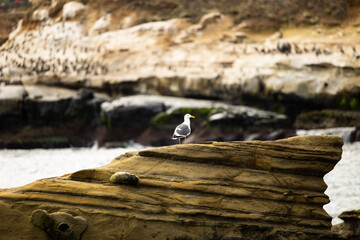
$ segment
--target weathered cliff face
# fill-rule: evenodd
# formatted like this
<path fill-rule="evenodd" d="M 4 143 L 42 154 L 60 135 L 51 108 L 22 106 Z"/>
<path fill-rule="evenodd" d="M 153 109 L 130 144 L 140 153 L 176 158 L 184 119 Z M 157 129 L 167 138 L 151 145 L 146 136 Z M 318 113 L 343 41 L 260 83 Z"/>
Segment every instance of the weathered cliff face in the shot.
<path fill-rule="evenodd" d="M 358 15 L 354 15 L 350 22 L 337 22 L 342 28 L 329 28 L 318 25 L 304 28 L 286 28 L 281 32 L 258 34 L 246 31 L 246 21 L 239 25 L 233 24 L 233 18 L 216 11 L 203 16 L 196 24 L 191 24 L 184 19 L 176 18 L 165 21 L 150 22 L 133 26 L 139 21 L 137 14 L 120 17 L 109 10 L 102 14 L 95 12 L 92 5 L 83 5 L 79 3 L 72 7 L 73 2 L 65 4 L 61 1 L 49 7 L 40 7 L 29 17 L 34 25 L 20 27 L 10 35 L 10 40 L 1 46 L 0 63 L 3 79 L 8 82 L 21 80 L 26 83 L 38 82 L 76 87 L 82 86 L 100 89 L 115 95 L 122 94 L 145 93 L 181 96 L 193 96 L 216 99 L 230 99 L 234 101 L 244 101 L 254 98 L 260 101 L 269 99 L 280 102 L 290 100 L 299 101 L 305 104 L 309 101 L 319 107 L 340 106 L 357 109 L 359 105 L 356 97 L 359 92 L 357 77 L 359 66 L 360 50 L 359 41 L 356 34 L 360 29 Z M 290 44 L 291 49 L 281 51 L 276 47 L 281 36 Z M 313 17 L 310 10 L 304 13 L 304 19 Z M 117 28 L 113 27 L 115 21 L 124 23 Z M 339 4 L 335 11 L 341 9 Z"/>
<path fill-rule="evenodd" d="M 323 176 L 332 169 L 341 157 L 343 141 L 338 136 L 316 136 L 296 137 L 277 141 L 229 142 L 213 142 L 172 146 L 127 153 L 114 159 L 110 164 L 100 168 L 83 170 L 60 177 L 40 180 L 20 188 L 8 189 L 0 191 L 0 212 L 3 219 L 0 224 L 1 236 L 7 239 L 47 239 L 47 234 L 40 229 L 48 229 L 50 236 L 74 236 L 63 239 L 75 239 L 82 234 L 82 239 L 258 239 L 340 239 L 337 235 L 330 232 L 331 218 L 321 207 L 330 201 L 324 192 L 327 187 L 323 180 Z M 139 176 L 139 181 L 130 174 Z M 112 176 L 115 172 L 128 172 L 122 173 Z"/>
<path fill-rule="evenodd" d="M 22 84 L 28 86 L 36 84 L 77 89 L 84 87 L 105 93 L 112 97 L 138 94 L 186 97 L 226 101 L 235 104 L 248 105 L 286 115 L 289 120 L 287 124 L 275 125 L 280 131 L 269 136 L 273 129 L 265 129 L 262 121 L 255 120 L 261 127 L 244 131 L 244 125 L 251 125 L 253 118 L 247 118 L 248 111 L 227 111 L 205 120 L 213 125 L 226 126 L 220 130 L 197 132 L 195 140 L 210 140 L 274 139 L 291 135 L 294 131 L 283 132 L 282 128 L 305 128 L 358 126 L 358 116 L 352 112 L 360 109 L 358 76 L 360 60 L 360 44 L 357 34 L 360 30 L 359 1 L 297 1 L 293 0 L 271 1 L 157 1 L 153 2 L 133 1 L 72 1 L 42 1 L 33 7 L 10 35 L 9 40 L 0 47 L 0 95 L 10 90 L 2 85 Z M 154 106 L 146 106 L 146 98 L 143 103 L 134 108 L 121 107 L 104 112 L 102 120 L 97 118 L 100 102 L 93 103 L 77 101 L 74 111 L 87 105 L 86 113 L 93 109 L 96 113 L 91 120 L 91 129 L 78 124 L 66 126 L 62 129 L 81 129 L 76 135 L 88 135 L 79 139 L 70 136 L 73 132 L 62 134 L 44 129 L 44 134 L 33 134 L 36 138 L 60 137 L 65 145 L 88 146 L 94 138 L 102 142 L 135 140 L 148 145 L 166 145 L 172 143 L 165 139 L 174 126 L 165 126 L 164 121 L 159 125 L 154 116 L 166 109 L 164 102 Z M 48 121 L 41 116 L 61 110 L 68 111 L 70 98 L 66 98 L 60 105 L 53 100 L 54 108 L 40 98 L 33 101 L 18 102 L 16 106 L 2 103 L 0 120 L 8 126 L 18 127 L 47 122 L 58 124 L 59 118 L 53 117 Z M 122 113 L 127 114 L 133 111 L 139 114 L 136 122 L 118 116 Z M 330 112 L 299 114 L 310 110 L 319 110 L 330 107 Z M 12 133 L 5 138 L 19 140 L 23 136 Z M 119 128 L 119 121 L 135 123 L 129 128 L 125 125 Z M 280 25 L 285 23 L 296 24 L 284 26 L 282 30 L 278 30 Z M 12 111 L 19 105 L 27 107 Z M 239 129 L 227 128 L 229 123 Z M 259 29 L 267 29 L 267 31 L 253 32 Z M 37 110 L 47 108 L 42 114 Z M 172 125 L 180 123 L 172 119 Z M 309 24 L 305 26 L 295 25 L 301 23 Z M 79 120 L 90 119 L 88 115 Z M 140 106 L 145 112 L 140 115 Z"/>

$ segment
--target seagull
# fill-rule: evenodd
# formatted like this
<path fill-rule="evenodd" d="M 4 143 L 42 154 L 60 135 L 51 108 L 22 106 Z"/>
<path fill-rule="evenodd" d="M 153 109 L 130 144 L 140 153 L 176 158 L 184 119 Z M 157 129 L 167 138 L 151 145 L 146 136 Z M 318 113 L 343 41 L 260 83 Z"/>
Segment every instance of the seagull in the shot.
<path fill-rule="evenodd" d="M 190 135 L 191 131 L 190 124 L 190 118 L 195 118 L 195 117 L 189 114 L 186 114 L 184 117 L 184 122 L 177 126 L 174 131 L 172 138 L 174 140 L 178 138 L 179 140 L 179 145 L 181 142 L 181 138 L 185 138 L 185 145 L 186 143 L 186 137 Z"/>

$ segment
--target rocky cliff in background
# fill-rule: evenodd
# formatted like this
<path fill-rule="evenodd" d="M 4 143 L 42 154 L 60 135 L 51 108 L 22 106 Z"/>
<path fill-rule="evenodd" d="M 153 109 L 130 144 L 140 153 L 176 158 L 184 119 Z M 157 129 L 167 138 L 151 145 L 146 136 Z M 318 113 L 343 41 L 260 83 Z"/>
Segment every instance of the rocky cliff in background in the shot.
<path fill-rule="evenodd" d="M 264 139 L 276 139 L 280 137 L 295 135 L 293 131 L 285 130 L 290 125 L 287 117 L 283 115 L 248 107 L 228 104 L 216 101 L 189 99 L 161 96 L 146 96 L 142 95 L 123 97 L 114 101 L 103 95 L 94 93 L 88 89 L 81 89 L 77 91 L 55 87 L 10 85 L 2 87 L 0 93 L 0 144 L 0 148 L 69 147 L 91 146 L 96 141 L 102 146 L 123 146 L 129 141 L 134 140 L 145 145 L 167 145 L 177 143 L 170 139 L 176 125 L 183 121 L 183 114 L 190 113 L 196 116 L 196 120 L 192 123 L 193 133 L 189 138 L 190 142 L 207 140 Z"/>
<path fill-rule="evenodd" d="M 328 29 L 319 25 L 302 28 L 298 27 L 288 28 L 269 34 L 258 34 L 247 31 L 247 21 L 236 25 L 233 18 L 221 12 L 213 12 L 205 15 L 194 25 L 182 18 L 139 24 L 139 16 L 132 15 L 115 18 L 115 13 L 110 9 L 102 13 L 90 4 L 86 5 L 76 2 L 53 1 L 51 6 L 37 6 L 23 23 L 11 34 L 9 39 L 1 48 L 1 71 L 5 82 L 41 83 L 74 87 L 82 86 L 107 91 L 112 95 L 142 93 L 218 99 L 229 99 L 233 101 L 245 101 L 247 96 L 264 100 L 271 99 L 280 101 L 292 99 L 305 103 L 309 101 L 328 107 L 336 103 L 352 108 L 359 108 L 357 96 L 358 92 L 357 72 L 359 67 L 360 49 L 357 33 L 360 29 L 358 15 L 350 23 L 337 21 L 338 27 Z M 114 22 L 124 22 L 118 29 L 113 29 Z M 304 20 L 312 14 L 304 10 Z M 345 93 L 350 95 L 341 103 Z M 278 47 L 279 40 L 286 44 Z M 339 11 L 340 5 L 333 8 Z M 329 17 L 336 19 L 330 12 Z"/>
<path fill-rule="evenodd" d="M 87 169 L 59 177 L 40 180 L 22 187 L 0 191 L 0 213 L 4 220 L 0 224 L 0 229 L 3 237 L 7 239 L 48 239 L 47 234 L 54 239 L 81 239 L 107 239 L 281 239 L 327 239 L 342 239 L 331 231 L 331 218 L 322 207 L 330 201 L 324 192 L 327 187 L 323 180 L 323 176 L 330 171 L 341 158 L 343 141 L 338 136 L 305 136 L 275 141 L 227 142 L 212 142 L 155 148 L 137 152 L 130 152 L 116 158 L 108 165 L 94 169 Z"/>
<path fill-rule="evenodd" d="M 289 121 L 279 128 L 304 128 L 358 126 L 359 115 L 353 113 L 359 110 L 360 84 L 358 80 L 360 61 L 359 34 L 360 30 L 359 1 L 305 1 L 284 0 L 280 1 L 215 1 L 211 2 L 195 1 L 158 1 L 145 3 L 141 1 L 106 1 L 101 3 L 92 1 L 40 1 L 30 9 L 15 31 L 10 34 L 8 40 L 0 48 L 0 85 L 43 85 L 74 89 L 87 88 L 106 94 L 113 98 L 137 94 L 160 95 L 223 101 L 237 105 L 247 105 L 286 115 Z M 121 138 L 111 135 L 103 128 L 76 141 L 86 145 L 90 138 L 111 141 L 121 141 L 129 139 L 144 139 L 142 120 L 148 120 L 166 108 L 162 106 L 149 106 L 144 118 L 133 126 L 133 135 L 126 131 Z M 20 110 L 26 115 L 21 126 L 29 126 L 30 120 L 40 119 L 36 108 L 44 106 L 44 101 L 37 99 L 40 103 Z M 214 140 L 222 138 L 232 140 L 248 139 L 240 130 L 229 137 L 216 135 Z M 113 112 L 99 119 L 109 128 L 119 123 L 111 124 Z M 66 112 L 69 102 L 65 101 L 55 108 Z M 166 140 L 156 140 L 152 143 L 145 139 L 146 144 L 166 144 Z M 83 122 L 71 126 L 80 129 L 89 128 Z M 269 134 L 273 129 L 257 131 L 257 135 Z M 154 137 L 159 131 L 150 130 L 145 132 Z M 230 121 L 235 122 L 240 116 L 232 114 Z M 318 114 L 324 108 L 332 114 Z M 48 122 L 59 122 L 58 118 L 53 116 Z M 99 123 L 98 118 L 92 118 L 90 126 L 94 122 Z M 62 138 L 68 138 L 69 134 L 62 134 Z M 238 120 L 237 126 L 241 126 L 243 122 Z M 1 92 L 8 91 L 2 86 Z M 12 122 L 11 116 L 5 121 Z"/>

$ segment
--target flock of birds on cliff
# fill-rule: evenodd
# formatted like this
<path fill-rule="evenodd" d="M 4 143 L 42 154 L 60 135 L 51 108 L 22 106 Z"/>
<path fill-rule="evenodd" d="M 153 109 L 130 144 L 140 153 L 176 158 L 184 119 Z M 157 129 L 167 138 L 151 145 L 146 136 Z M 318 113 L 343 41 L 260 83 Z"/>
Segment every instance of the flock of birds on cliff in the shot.
<path fill-rule="evenodd" d="M 32 57 L 26 58 L 15 50 L 11 48 L 6 51 L 6 55 L 4 54 L 5 50 L 0 50 L 0 58 L 3 57 L 6 62 L 0 65 L 0 71 L 3 72 L 2 70 L 6 68 L 13 68 L 22 69 L 25 73 L 38 75 L 43 74 L 47 72 L 57 74 L 66 74 L 75 73 L 78 75 L 99 75 L 106 74 L 108 71 L 107 67 L 102 65 L 97 61 L 93 62 L 89 61 L 85 58 L 77 58 L 73 61 L 66 59 L 57 58 L 45 59 L 41 57 L 33 58 Z M 13 55 L 9 56 L 9 53 L 13 53 Z"/>
<path fill-rule="evenodd" d="M 322 55 L 320 54 L 328 55 L 332 54 L 334 50 L 327 48 L 321 49 L 323 48 L 317 47 L 314 43 L 313 46 L 308 48 L 307 46 L 299 47 L 299 45 L 295 43 L 293 45 L 294 49 L 293 52 L 294 54 L 313 53 L 317 56 Z M 288 54 L 292 53 L 292 48 L 291 44 L 287 41 L 281 38 L 278 42 L 277 46 L 277 50 L 283 53 L 288 55 Z M 352 54 L 347 51 L 346 55 L 350 55 L 354 58 L 356 59 L 360 59 L 360 54 L 358 54 L 356 49 L 355 46 L 351 46 L 351 48 Z M 270 50 L 270 49 L 266 51 L 264 48 L 260 49 L 256 48 L 256 52 L 266 54 L 271 53 L 275 50 Z M 338 50 L 341 54 L 345 54 L 345 51 L 343 46 L 338 46 Z"/>
<path fill-rule="evenodd" d="M 100 62 L 100 60 L 90 60 L 89 56 L 102 53 L 106 50 L 102 48 L 94 48 L 72 44 L 71 41 L 67 41 L 69 35 L 65 35 L 63 39 L 50 39 L 54 37 L 47 33 L 44 37 L 41 30 L 46 26 L 41 26 L 39 32 L 31 32 L 25 33 L 22 41 L 10 40 L 5 47 L 0 48 L 0 79 L 6 74 L 11 74 L 9 69 L 14 69 L 22 74 L 33 75 L 39 75 L 47 73 L 55 75 L 74 75 L 78 76 L 91 75 L 105 75 L 108 71 L 108 67 Z M 45 41 L 44 45 L 39 49 L 34 47 L 33 39 L 40 38 Z M 57 26 L 57 30 L 60 31 L 66 32 L 64 27 Z M 74 34 L 74 29 L 69 29 L 72 30 L 66 34 Z M 38 33 L 38 37 L 34 35 Z"/>
<path fill-rule="evenodd" d="M 63 35 L 63 39 L 54 39 L 48 32 L 46 36 L 41 36 L 42 32 L 41 28 L 36 32 L 29 32 L 25 34 L 22 42 L 11 40 L 4 46 L 0 50 L 0 80 L 4 78 L 4 75 L 11 74 L 11 71 L 17 71 L 21 77 L 22 74 L 31 75 L 40 75 L 46 73 L 52 75 L 66 75 L 85 76 L 90 75 L 94 76 L 107 74 L 109 71 L 108 67 L 97 58 L 92 58 L 89 56 L 104 54 L 107 50 L 101 47 L 80 46 L 66 40 L 71 34 L 75 34 L 75 30 L 70 28 L 66 30 L 63 23 L 62 30 L 60 23 L 57 27 L 58 32 L 64 31 Z M 244 54 L 273 54 L 280 53 L 288 55 L 291 54 L 300 54 L 329 55 L 337 52 L 354 59 L 360 59 L 360 55 L 355 46 L 340 46 L 324 47 L 320 44 L 312 43 L 308 43 L 300 45 L 295 43 L 290 43 L 282 38 L 280 34 L 277 44 L 269 47 L 265 44 L 241 44 L 236 47 L 236 53 Z M 47 44 L 40 51 L 33 47 L 34 42 L 31 41 L 36 37 L 51 41 L 51 43 Z M 38 33 L 40 36 L 33 36 Z"/>
<path fill-rule="evenodd" d="M 0 80 L 6 74 L 5 69 L 11 69 L 13 68 L 22 70 L 24 74 L 35 75 L 40 75 L 46 73 L 51 73 L 55 75 L 68 75 L 74 74 L 78 76 L 94 75 L 94 76 L 107 74 L 109 70 L 107 66 L 98 62 L 100 60 L 92 61 L 84 57 L 75 56 L 74 59 L 70 59 L 61 54 L 59 49 L 56 50 L 50 49 L 50 57 L 31 57 L 30 46 L 24 47 L 24 45 L 17 44 L 13 44 L 6 48 L 0 49 Z M 248 54 L 254 51 L 259 54 L 273 54 L 277 52 L 280 52 L 287 55 L 292 54 L 313 53 L 317 56 L 322 55 L 320 54 L 329 55 L 335 51 L 328 48 L 321 49 L 314 44 L 310 47 L 303 46 L 302 48 L 295 44 L 291 44 L 284 40 L 280 39 L 277 45 L 277 48 L 266 48 L 261 45 L 257 46 L 253 44 L 252 49 L 253 51 L 248 47 L 243 48 L 243 53 Z M 354 59 L 360 59 L 360 54 L 353 45 L 349 50 L 339 45 L 338 50 L 341 54 L 350 55 Z M 87 52 L 94 51 L 94 49 L 84 47 L 79 49 L 82 52 L 86 54 Z M 36 50 L 33 54 L 36 54 Z M 56 54 L 52 54 L 53 51 Z M 65 53 L 66 49 L 63 50 Z"/>

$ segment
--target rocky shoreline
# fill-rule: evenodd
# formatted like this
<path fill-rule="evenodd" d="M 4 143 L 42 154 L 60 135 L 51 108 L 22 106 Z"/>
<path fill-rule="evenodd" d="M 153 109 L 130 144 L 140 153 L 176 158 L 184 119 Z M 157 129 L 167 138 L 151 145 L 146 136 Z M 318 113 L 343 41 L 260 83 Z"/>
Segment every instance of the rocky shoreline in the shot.
<path fill-rule="evenodd" d="M 7 220 L 0 223 L 0 229 L 5 239 L 17 239 L 21 236 L 40 239 L 86 239 L 90 238 L 143 239 L 234 239 L 296 239 L 307 240 L 314 239 L 339 240 L 343 239 L 339 234 L 331 231 L 331 218 L 322 207 L 330 201 L 324 193 L 327 187 L 322 177 L 331 170 L 341 158 L 343 141 L 338 136 L 305 136 L 271 141 L 210 142 L 169 146 L 127 153 L 116 158 L 108 165 L 98 168 L 81 170 L 64 176 L 39 180 L 23 187 L 0 190 L 0 211 Z"/>
<path fill-rule="evenodd" d="M 177 142 L 170 139 L 175 126 L 181 122 L 184 114 L 189 113 L 197 117 L 192 123 L 193 134 L 189 137 L 188 142 L 214 141 L 257 140 L 274 140 L 299 134 L 298 129 L 317 129 L 356 126 L 360 119 L 358 112 L 351 110 L 328 110 L 304 112 L 296 116 L 295 120 L 286 115 L 241 105 L 236 105 L 222 101 L 206 100 L 176 97 L 152 95 L 136 95 L 111 98 L 105 94 L 95 93 L 89 89 L 83 88 L 76 90 L 50 86 L 38 85 L 5 85 L 0 88 L 0 148 L 53 148 L 76 147 L 91 147 L 95 142 L 101 147 L 113 147 L 126 146 L 132 141 L 148 146 L 161 146 L 175 144 Z M 330 131 L 324 130 L 324 133 L 342 135 L 340 131 L 347 131 L 343 137 L 347 142 L 360 141 L 360 127 L 353 127 Z"/>
<path fill-rule="evenodd" d="M 119 238 L 134 239 L 153 237 L 159 239 L 325 239 L 359 239 L 358 211 L 344 213 L 345 226 L 337 226 L 330 232 L 331 220 L 322 207 L 330 200 L 324 193 L 326 186 L 322 178 L 341 158 L 342 139 L 334 136 L 286 137 L 317 132 L 313 129 L 327 129 L 325 133 L 336 134 L 346 128 L 345 141 L 360 141 L 360 83 L 358 79 L 360 64 L 360 0 L 301 1 L 291 0 L 274 1 L 196 1 L 94 1 L 39 1 L 30 8 L 0 21 L 23 18 L 7 37 L 15 22 L 6 25 L 0 35 L 0 149 L 90 147 L 95 143 L 102 147 L 122 147 L 133 141 L 148 146 L 168 146 L 124 154 L 102 168 L 83 170 L 57 178 L 39 180 L 24 187 L 0 191 L 0 212 L 9 220 L 0 224 L 0 231 L 17 240 L 20 233 L 42 239 L 79 239 L 83 236 L 101 238 L 106 235 Z M 178 145 L 170 139 L 175 126 L 181 122 L 185 113 L 196 115 L 187 145 Z M 249 140 L 278 140 L 262 142 Z"/>
<path fill-rule="evenodd" d="M 223 102 L 162 96 L 136 95 L 113 100 L 101 94 L 94 94 L 90 89 L 81 89 L 77 91 L 53 87 L 12 85 L 2 87 L 0 93 L 1 110 L 0 115 L 1 129 L 0 133 L 1 137 L 0 148 L 17 148 L 90 146 L 96 141 L 102 146 L 113 146 L 133 140 L 145 145 L 167 145 L 176 143 L 170 139 L 174 127 L 182 118 L 185 113 L 191 113 L 197 117 L 193 124 L 193 134 L 189 137 L 190 142 L 213 140 L 223 140 L 227 141 L 249 139 L 274 139 L 295 134 L 289 128 L 289 122 L 286 116 L 249 107 L 227 104 Z"/>
<path fill-rule="evenodd" d="M 195 17 L 167 16 L 166 8 L 153 9 L 140 3 L 133 6 L 138 12 L 142 7 L 153 14 L 165 14 L 167 19 L 142 21 L 139 15 L 124 12 L 123 5 L 110 5 L 107 10 L 93 2 L 53 1 L 51 5 L 40 3 L 33 6 L 11 34 L 8 40 L 0 46 L 0 97 L 1 101 L 0 122 L 1 148 L 89 146 L 97 140 L 101 146 L 132 140 L 148 145 L 168 145 L 172 128 L 182 120 L 181 115 L 188 111 L 200 118 L 194 122 L 194 133 L 189 141 L 218 140 L 274 139 L 295 135 L 296 129 L 302 128 L 307 129 L 337 127 L 356 127 L 350 141 L 359 141 L 359 101 L 360 87 L 357 77 L 360 64 L 360 43 L 356 35 L 360 30 L 360 20 L 353 14 L 360 5 L 359 1 L 349 1 L 343 5 L 341 1 L 332 1 L 332 6 L 324 6 L 320 3 L 304 6 L 306 11 L 292 19 L 290 13 L 281 13 L 295 23 L 312 23 L 305 26 L 297 25 L 257 32 L 247 17 L 236 18 L 238 11 L 211 11 Z M 178 97 L 181 102 L 198 100 L 196 104 L 208 99 L 208 105 L 191 106 L 187 103 L 167 115 L 173 103 L 167 105 L 165 96 Z M 131 105 L 122 104 L 133 95 L 147 95 L 148 99 L 142 96 Z M 47 99 L 47 90 L 65 92 L 54 98 L 52 92 Z M 223 102 L 221 108 L 212 106 L 213 101 Z M 262 6 L 270 11 L 274 7 L 270 2 Z M 328 23 L 331 18 L 334 25 L 322 25 L 317 23 Z M 179 10 L 183 3 L 172 6 Z M 282 22 L 269 18 L 277 25 Z M 290 0 L 279 3 L 291 5 Z M 258 11 L 251 10 L 249 17 Z M 90 91 L 98 93 L 99 97 L 95 96 Z M 170 120 L 166 126 L 164 119 Z M 312 16 L 317 9 L 317 16 Z"/>

